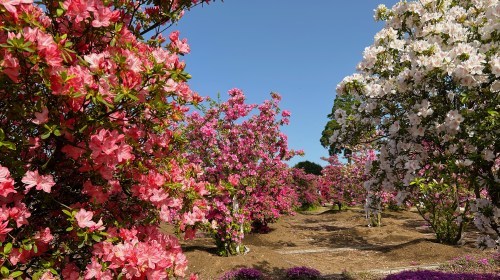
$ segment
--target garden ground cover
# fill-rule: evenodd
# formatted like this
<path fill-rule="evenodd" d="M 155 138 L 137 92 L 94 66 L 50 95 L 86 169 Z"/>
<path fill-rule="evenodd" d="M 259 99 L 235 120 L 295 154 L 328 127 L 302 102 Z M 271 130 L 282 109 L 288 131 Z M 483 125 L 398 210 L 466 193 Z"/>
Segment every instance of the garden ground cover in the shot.
<path fill-rule="evenodd" d="M 386 274 L 412 268 L 435 268 L 455 257 L 466 255 L 479 255 L 488 253 L 475 248 L 474 242 L 478 234 L 472 226 L 467 232 L 461 246 L 450 246 L 436 243 L 434 235 L 415 211 L 388 211 L 383 214 L 382 227 L 370 228 L 366 226 L 363 210 L 355 208 L 340 212 L 322 208 L 312 212 L 298 213 L 294 216 L 285 217 L 277 223 L 271 225 L 272 232 L 265 234 L 248 234 L 243 242 L 250 248 L 249 254 L 232 257 L 220 257 L 215 254 L 216 249 L 212 240 L 200 233 L 195 240 L 186 241 L 182 244 L 189 262 L 189 271 L 198 273 L 201 279 L 217 279 L 222 273 L 235 268 L 246 267 L 257 268 L 270 275 L 279 275 L 284 269 L 296 266 L 308 266 L 316 269 L 333 279 L 344 271 L 360 275 Z"/>

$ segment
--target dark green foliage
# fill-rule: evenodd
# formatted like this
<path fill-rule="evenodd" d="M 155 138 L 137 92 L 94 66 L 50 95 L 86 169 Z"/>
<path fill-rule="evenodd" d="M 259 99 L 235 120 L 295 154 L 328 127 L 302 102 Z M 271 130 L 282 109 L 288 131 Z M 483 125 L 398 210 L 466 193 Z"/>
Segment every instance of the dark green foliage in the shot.
<path fill-rule="evenodd" d="M 305 173 L 310 174 L 317 175 L 321 175 L 321 174 L 323 167 L 320 165 L 316 163 L 312 162 L 306 160 L 298 163 L 293 167 L 303 169 Z"/>

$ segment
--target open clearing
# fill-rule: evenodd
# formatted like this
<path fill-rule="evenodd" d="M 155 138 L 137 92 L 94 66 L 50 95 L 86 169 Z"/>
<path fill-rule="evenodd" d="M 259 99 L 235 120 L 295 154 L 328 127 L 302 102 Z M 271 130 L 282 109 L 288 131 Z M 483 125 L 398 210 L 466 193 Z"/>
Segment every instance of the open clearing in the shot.
<path fill-rule="evenodd" d="M 382 217 L 382 227 L 367 227 L 363 211 L 359 209 L 352 209 L 340 212 L 323 208 L 313 212 L 298 213 L 294 216 L 284 217 L 277 223 L 271 225 L 272 231 L 266 234 L 248 234 L 243 242 L 251 249 L 247 255 L 228 257 L 215 256 L 215 246 L 211 239 L 200 234 L 195 240 L 183 242 L 183 247 L 189 261 L 189 272 L 198 273 L 201 279 L 217 279 L 224 272 L 235 268 L 246 267 L 257 268 L 271 275 L 277 275 L 284 269 L 295 266 L 310 266 L 333 278 L 345 271 L 353 273 L 386 274 L 412 268 L 435 268 L 440 264 L 445 263 L 456 256 L 485 254 L 485 252 L 475 248 L 474 242 L 478 233 L 472 228 L 467 233 L 461 246 L 451 246 L 437 243 L 431 230 L 425 226 L 425 222 L 413 211 L 385 211 Z"/>

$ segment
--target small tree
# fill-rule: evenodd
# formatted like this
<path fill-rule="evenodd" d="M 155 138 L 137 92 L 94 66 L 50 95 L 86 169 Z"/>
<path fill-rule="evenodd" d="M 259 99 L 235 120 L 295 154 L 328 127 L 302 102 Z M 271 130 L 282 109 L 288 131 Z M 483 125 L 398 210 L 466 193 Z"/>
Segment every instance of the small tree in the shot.
<path fill-rule="evenodd" d="M 298 197 L 298 202 L 302 210 L 305 210 L 313 208 L 319 205 L 324 201 L 319 184 L 320 180 L 320 176 L 308 173 L 304 170 L 299 168 L 292 168 L 291 173 L 292 171 L 293 184 Z"/>
<path fill-rule="evenodd" d="M 295 193 L 290 184 L 290 169 L 283 161 L 291 158 L 296 153 L 288 149 L 286 136 L 279 131 L 282 125 L 288 124 L 290 113 L 279 109 L 280 95 L 272 93 L 270 99 L 259 105 L 253 104 L 245 104 L 245 96 L 240 89 L 233 89 L 229 91 L 229 101 L 219 103 L 209 100 L 209 108 L 204 111 L 202 115 L 196 112 L 188 117 L 186 125 L 186 135 L 191 147 L 186 156 L 191 161 L 199 164 L 205 171 L 204 177 L 215 186 L 210 191 L 209 212 L 207 216 L 209 223 L 208 229 L 214 236 L 220 254 L 227 255 L 243 253 L 245 249 L 242 242 L 245 233 L 249 231 L 252 223 L 263 228 L 283 214 L 291 211 L 296 202 Z M 251 114 L 253 109 L 257 109 L 257 113 Z"/>

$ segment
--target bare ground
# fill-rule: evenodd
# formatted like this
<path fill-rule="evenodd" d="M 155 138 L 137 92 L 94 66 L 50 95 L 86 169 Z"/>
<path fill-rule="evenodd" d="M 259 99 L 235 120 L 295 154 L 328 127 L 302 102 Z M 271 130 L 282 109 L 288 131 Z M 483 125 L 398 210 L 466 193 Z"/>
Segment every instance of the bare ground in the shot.
<path fill-rule="evenodd" d="M 183 248 L 189 261 L 189 272 L 197 273 L 203 280 L 217 279 L 225 272 L 235 268 L 246 267 L 257 268 L 270 275 L 279 275 L 285 269 L 296 266 L 307 266 L 319 270 L 326 278 L 335 279 L 344 271 L 354 275 L 373 274 L 386 274 L 410 268 L 435 268 L 455 257 L 466 255 L 480 255 L 486 253 L 475 248 L 474 241 L 478 233 L 472 228 L 467 232 L 462 245 L 452 246 L 437 243 L 432 232 L 425 226 L 425 222 L 414 211 L 385 212 L 382 217 L 382 227 L 367 227 L 363 212 L 359 208 L 339 212 L 323 208 L 319 211 L 303 213 L 281 219 L 278 223 L 271 225 L 272 231 L 266 234 L 250 234 L 245 237 L 244 244 L 251 249 L 247 255 L 228 257 L 216 256 L 213 240 L 202 235 L 194 240 L 183 242 Z"/>

